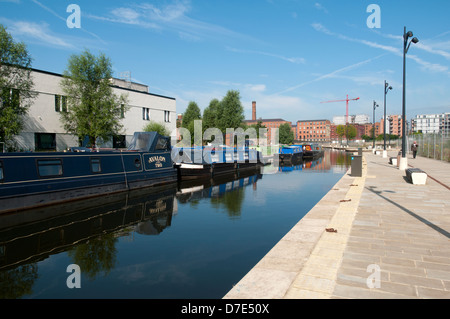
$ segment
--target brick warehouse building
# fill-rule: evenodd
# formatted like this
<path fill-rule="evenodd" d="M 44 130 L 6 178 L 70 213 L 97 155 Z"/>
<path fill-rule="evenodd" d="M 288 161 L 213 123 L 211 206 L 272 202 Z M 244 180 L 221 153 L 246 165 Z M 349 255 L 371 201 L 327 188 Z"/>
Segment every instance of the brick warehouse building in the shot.
<path fill-rule="evenodd" d="M 307 120 L 297 121 L 296 134 L 296 139 L 300 141 L 328 142 L 330 141 L 331 135 L 331 124 L 330 120 L 320 119 L 322 120 Z"/>

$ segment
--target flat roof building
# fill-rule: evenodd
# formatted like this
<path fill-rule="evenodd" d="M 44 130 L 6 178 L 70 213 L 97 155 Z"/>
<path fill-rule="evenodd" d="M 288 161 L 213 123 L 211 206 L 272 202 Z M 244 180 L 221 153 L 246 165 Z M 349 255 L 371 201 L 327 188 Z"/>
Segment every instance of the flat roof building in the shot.
<path fill-rule="evenodd" d="M 65 98 L 60 83 L 63 77 L 61 74 L 33 69 L 32 76 L 34 83 L 33 91 L 38 94 L 25 116 L 24 127 L 21 133 L 15 137 L 17 148 L 23 150 L 62 151 L 69 147 L 78 146 L 78 137 L 66 132 L 60 120 L 60 114 L 64 109 Z M 104 142 L 101 147 L 122 148 L 127 147 L 134 133 L 142 130 L 151 120 L 162 123 L 175 137 L 176 121 L 176 98 L 149 93 L 149 86 L 114 78 L 110 80 L 114 95 L 126 94 L 128 98 L 128 111 L 124 113 L 121 122 L 123 128 L 120 135 Z"/>

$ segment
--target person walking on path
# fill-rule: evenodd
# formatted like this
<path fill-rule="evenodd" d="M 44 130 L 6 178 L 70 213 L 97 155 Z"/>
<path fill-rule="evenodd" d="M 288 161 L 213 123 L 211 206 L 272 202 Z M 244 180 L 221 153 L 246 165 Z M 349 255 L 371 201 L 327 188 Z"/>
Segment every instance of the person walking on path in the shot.
<path fill-rule="evenodd" d="M 418 146 L 418 145 L 416 141 L 414 141 L 414 142 L 411 146 L 411 150 L 413 153 L 413 158 L 415 159 L 417 154 Z"/>

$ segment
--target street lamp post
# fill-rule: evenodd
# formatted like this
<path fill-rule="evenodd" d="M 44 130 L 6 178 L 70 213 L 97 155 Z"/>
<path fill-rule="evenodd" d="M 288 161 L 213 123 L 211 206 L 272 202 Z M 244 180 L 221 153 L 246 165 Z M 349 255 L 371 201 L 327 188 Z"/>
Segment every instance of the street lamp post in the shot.
<path fill-rule="evenodd" d="M 404 42 L 403 47 L 403 91 L 402 114 L 402 157 L 400 158 L 399 169 L 402 170 L 407 170 L 406 146 L 406 55 L 409 49 L 411 42 L 415 44 L 420 41 L 415 37 L 413 38 L 413 32 L 410 31 L 406 32 L 406 27 L 404 27 L 404 33 L 403 38 Z M 409 42 L 408 41 L 409 38 L 412 38 Z"/>
<path fill-rule="evenodd" d="M 383 127 L 384 137 L 384 143 L 383 154 L 383 158 L 387 158 L 386 139 L 386 122 L 387 124 L 386 117 L 386 96 L 389 90 L 392 90 L 392 86 L 388 86 L 390 85 L 385 81 L 384 92 L 384 119 L 383 123 L 384 129 Z"/>
<path fill-rule="evenodd" d="M 373 110 L 373 153 L 375 153 L 375 126 L 376 128 L 375 121 L 375 109 L 380 106 L 375 102 L 377 101 L 374 101 Z"/>

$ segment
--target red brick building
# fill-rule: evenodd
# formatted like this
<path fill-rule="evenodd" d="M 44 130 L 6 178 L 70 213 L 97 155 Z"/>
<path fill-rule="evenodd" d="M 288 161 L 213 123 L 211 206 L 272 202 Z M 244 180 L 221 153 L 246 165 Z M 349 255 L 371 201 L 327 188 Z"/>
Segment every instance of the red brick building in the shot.
<path fill-rule="evenodd" d="M 248 120 L 244 121 L 245 124 L 249 126 L 252 125 L 259 123 L 257 122 L 261 122 L 261 124 L 267 128 L 267 136 L 266 136 L 268 144 L 270 144 L 274 129 L 278 129 L 282 124 L 287 123 L 292 127 L 292 123 L 289 121 L 284 120 L 279 118 L 277 119 L 268 119 Z M 295 129 L 294 131 L 294 137 L 295 135 Z"/>
<path fill-rule="evenodd" d="M 300 141 L 312 141 L 323 142 L 330 141 L 331 135 L 331 124 L 330 120 L 321 119 L 323 120 L 307 120 L 297 121 L 296 135 L 296 139 Z"/>

